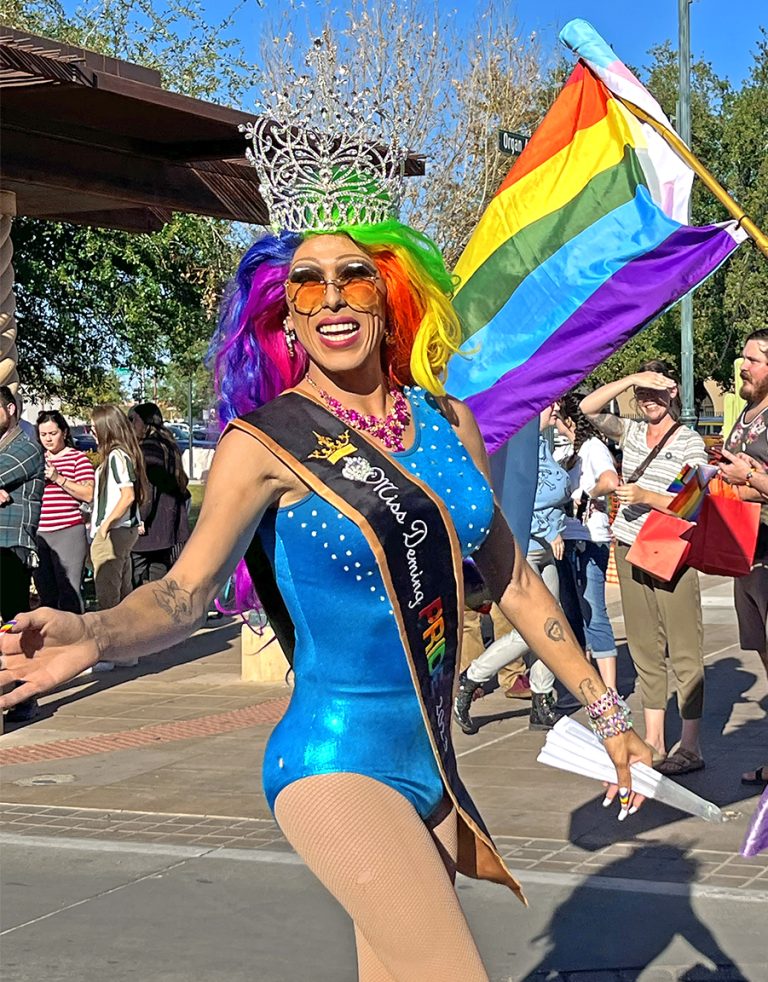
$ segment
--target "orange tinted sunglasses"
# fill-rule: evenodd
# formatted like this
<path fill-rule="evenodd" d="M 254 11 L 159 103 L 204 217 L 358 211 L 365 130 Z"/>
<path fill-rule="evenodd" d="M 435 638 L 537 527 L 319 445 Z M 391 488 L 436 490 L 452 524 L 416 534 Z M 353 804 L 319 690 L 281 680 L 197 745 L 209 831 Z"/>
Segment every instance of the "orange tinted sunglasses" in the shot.
<path fill-rule="evenodd" d="M 289 301 L 300 314 L 312 315 L 324 306 L 328 285 L 334 285 L 346 305 L 358 311 L 365 311 L 376 305 L 382 296 L 375 278 L 376 274 L 372 272 L 368 274 L 359 274 L 344 276 L 334 279 L 313 279 L 296 282 L 290 279 L 285 281 L 286 294 Z"/>

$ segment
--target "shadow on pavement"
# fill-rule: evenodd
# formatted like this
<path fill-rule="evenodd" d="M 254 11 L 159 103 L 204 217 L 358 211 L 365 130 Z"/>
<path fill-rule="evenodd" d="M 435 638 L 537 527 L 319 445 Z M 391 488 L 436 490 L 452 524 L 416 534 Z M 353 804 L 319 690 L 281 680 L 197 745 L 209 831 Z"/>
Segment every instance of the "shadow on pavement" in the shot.
<path fill-rule="evenodd" d="M 768 759 L 768 726 L 765 719 L 751 719 L 724 733 L 735 705 L 753 702 L 745 696 L 758 678 L 755 674 L 742 668 L 735 658 L 726 658 L 706 667 L 705 706 L 702 730 L 703 751 L 707 764 L 706 769 L 674 779 L 680 784 L 724 809 L 744 803 L 744 811 L 751 811 L 755 799 L 762 789 L 742 785 L 739 778 L 742 772 Z M 614 816 L 598 807 L 600 796 L 572 811 L 568 835 L 570 841 L 584 849 L 597 850 L 617 842 L 627 842 L 629 822 L 618 824 Z M 631 833 L 633 837 L 688 818 L 686 814 L 673 808 L 649 800 L 632 819 Z M 679 738 L 680 723 L 674 695 L 668 704 L 667 725 L 668 747 L 672 747 Z M 755 758 L 744 759 L 744 747 L 748 747 Z M 758 703 L 768 712 L 768 696 Z"/>
<path fill-rule="evenodd" d="M 76 677 L 53 690 L 54 695 L 62 694 L 60 698 L 42 703 L 38 714 L 31 722 L 11 723 L 6 721 L 5 732 L 10 733 L 54 716 L 59 709 L 139 678 L 158 675 L 169 669 L 194 662 L 218 653 L 240 633 L 241 621 L 235 618 L 227 618 L 223 620 L 211 620 L 196 634 L 178 645 L 140 660 L 137 666 L 117 668 L 109 672 Z M 66 695 L 69 689 L 78 689 Z"/>
<path fill-rule="evenodd" d="M 691 903 L 690 886 L 697 878 L 698 864 L 682 847 L 646 845 L 637 849 L 630 857 L 622 858 L 601 870 L 599 877 L 590 877 L 556 908 L 544 933 L 532 939 L 532 943 L 545 941 L 550 946 L 539 964 L 521 982 L 543 982 L 550 974 L 574 972 L 578 979 L 580 970 L 590 969 L 592 978 L 607 970 L 621 973 L 622 982 L 635 982 L 678 936 L 694 949 L 693 964 L 679 975 L 680 982 L 701 982 L 724 978 L 717 969 L 728 969 L 728 980 L 747 982 L 738 967 L 721 947 L 710 929 L 696 914 Z M 632 889 L 605 895 L 605 902 L 599 904 L 600 916 L 595 918 L 596 905 L 594 891 L 601 888 L 604 894 L 606 876 L 632 881 Z M 670 870 L 674 872 L 674 884 L 669 893 L 637 891 L 637 881 L 669 878 Z M 705 961 L 714 964 L 715 969 L 704 966 Z"/>

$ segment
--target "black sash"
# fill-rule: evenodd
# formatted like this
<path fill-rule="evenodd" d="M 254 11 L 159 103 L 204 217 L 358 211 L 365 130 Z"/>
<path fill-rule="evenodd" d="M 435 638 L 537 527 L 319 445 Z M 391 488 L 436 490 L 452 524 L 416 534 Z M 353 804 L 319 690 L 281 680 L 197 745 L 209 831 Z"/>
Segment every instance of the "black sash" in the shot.
<path fill-rule="evenodd" d="M 459 815 L 459 870 L 468 875 L 507 884 L 524 900 L 519 885 L 505 868 L 472 799 L 459 777 L 450 733 L 453 687 L 462 630 L 463 609 L 462 560 L 459 542 L 444 503 L 422 482 L 364 435 L 348 428 L 316 400 L 291 391 L 231 425 L 251 434 L 283 461 L 301 480 L 359 527 L 375 555 L 395 616 L 428 733 L 446 787 Z M 245 556 L 259 595 L 289 660 L 293 651 L 293 630 L 268 561 L 257 540 Z"/>

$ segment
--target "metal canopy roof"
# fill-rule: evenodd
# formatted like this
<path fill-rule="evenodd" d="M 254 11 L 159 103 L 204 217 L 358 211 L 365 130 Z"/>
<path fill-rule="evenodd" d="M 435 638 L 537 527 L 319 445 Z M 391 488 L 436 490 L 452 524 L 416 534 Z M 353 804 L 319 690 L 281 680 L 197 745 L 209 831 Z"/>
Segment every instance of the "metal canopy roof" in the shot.
<path fill-rule="evenodd" d="M 0 26 L 0 91 L 2 95 L 1 149 L 2 187 L 17 194 L 17 214 L 134 231 L 157 231 L 175 210 L 259 224 L 268 222 L 267 209 L 259 194 L 256 171 L 244 161 L 245 142 L 237 127 L 253 118 L 248 113 L 163 90 L 158 71 Z M 405 172 L 412 175 L 424 174 L 423 158 L 411 156 Z"/>

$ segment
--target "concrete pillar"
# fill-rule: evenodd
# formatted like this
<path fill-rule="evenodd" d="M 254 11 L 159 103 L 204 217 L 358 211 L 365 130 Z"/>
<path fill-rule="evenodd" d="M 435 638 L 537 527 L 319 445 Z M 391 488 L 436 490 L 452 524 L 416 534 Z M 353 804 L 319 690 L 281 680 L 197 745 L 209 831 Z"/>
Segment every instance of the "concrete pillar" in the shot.
<path fill-rule="evenodd" d="M 17 353 L 16 342 L 17 326 L 15 313 L 16 307 L 14 290 L 13 249 L 11 234 L 12 221 L 16 214 L 16 196 L 14 192 L 2 190 L 0 194 L 0 385 L 8 385 L 14 393 L 18 390 L 19 379 L 17 369 Z"/>

